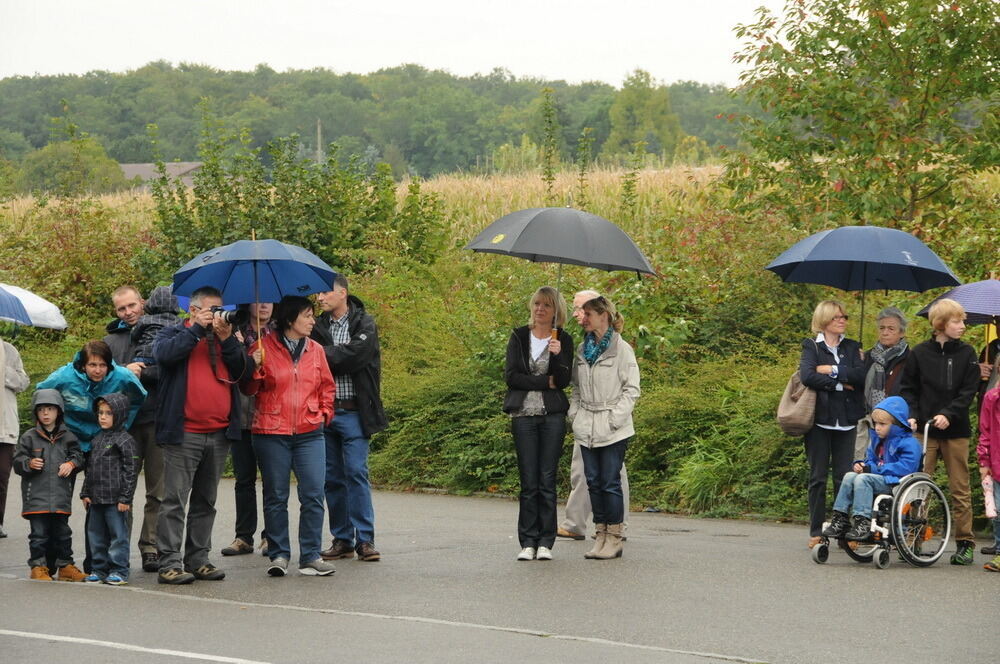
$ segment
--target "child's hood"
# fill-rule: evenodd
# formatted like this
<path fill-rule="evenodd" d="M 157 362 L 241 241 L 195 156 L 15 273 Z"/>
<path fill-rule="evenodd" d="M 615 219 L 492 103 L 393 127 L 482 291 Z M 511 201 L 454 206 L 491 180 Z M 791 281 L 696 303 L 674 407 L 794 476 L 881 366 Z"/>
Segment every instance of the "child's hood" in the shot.
<path fill-rule="evenodd" d="M 61 394 L 58 390 L 49 388 L 43 388 L 35 391 L 33 395 L 31 404 L 32 412 L 35 413 L 38 407 L 44 405 L 49 405 L 57 407 L 62 414 L 65 409 L 64 401 Z"/>
<path fill-rule="evenodd" d="M 875 406 L 875 409 L 883 410 L 888 413 L 901 425 L 907 428 L 907 432 L 909 431 L 908 427 L 909 411 L 908 405 L 904 399 L 898 396 L 891 396 L 884 399 Z"/>
<path fill-rule="evenodd" d="M 167 286 L 159 286 L 152 291 L 144 306 L 144 313 L 151 315 L 160 314 L 172 314 L 176 315 L 179 311 L 179 306 L 177 297 L 173 294 L 171 288 Z"/>
<path fill-rule="evenodd" d="M 99 406 L 102 401 L 108 404 L 112 411 L 113 415 L 113 419 L 112 430 L 120 430 L 124 428 L 124 424 L 128 415 L 130 403 L 128 397 L 122 393 L 118 392 L 114 392 L 102 396 L 95 400 L 94 407 L 95 415 Z"/>

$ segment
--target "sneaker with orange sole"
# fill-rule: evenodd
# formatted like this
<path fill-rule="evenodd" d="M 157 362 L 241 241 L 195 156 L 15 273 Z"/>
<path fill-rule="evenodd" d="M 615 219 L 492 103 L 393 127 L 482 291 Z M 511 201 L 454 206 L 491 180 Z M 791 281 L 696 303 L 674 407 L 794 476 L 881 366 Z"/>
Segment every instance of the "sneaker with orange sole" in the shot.
<path fill-rule="evenodd" d="M 76 582 L 80 582 L 87 576 L 72 563 L 59 568 L 57 580 L 61 581 Z"/>
<path fill-rule="evenodd" d="M 53 580 L 46 566 L 35 566 L 31 568 L 29 578 L 35 580 L 40 580 L 51 581 Z"/>

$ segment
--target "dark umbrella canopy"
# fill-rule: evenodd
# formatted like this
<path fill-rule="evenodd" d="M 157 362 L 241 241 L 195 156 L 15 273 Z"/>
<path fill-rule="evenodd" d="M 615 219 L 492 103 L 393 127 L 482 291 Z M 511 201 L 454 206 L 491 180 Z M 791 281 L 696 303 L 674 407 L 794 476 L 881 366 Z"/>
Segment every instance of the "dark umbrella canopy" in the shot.
<path fill-rule="evenodd" d="M 225 304 L 244 304 L 258 302 L 279 302 L 284 295 L 306 295 L 331 289 L 336 272 L 322 260 L 304 248 L 269 239 L 265 240 L 243 240 L 205 252 L 184 265 L 174 276 L 173 294 L 189 296 L 200 287 L 210 286 L 221 290 Z"/>
<path fill-rule="evenodd" d="M 655 274 L 651 264 L 627 234 L 611 222 L 599 216 L 570 208 L 553 207 L 525 209 L 506 215 L 491 224 L 466 245 L 466 249 L 478 252 L 504 254 L 536 262 L 549 262 L 585 266 L 610 271 L 634 271 L 638 273 Z"/>
<path fill-rule="evenodd" d="M 919 292 L 943 286 L 955 286 L 961 283 L 937 255 L 913 235 L 898 230 L 873 226 L 847 226 L 815 234 L 799 242 L 781 254 L 765 268 L 781 276 L 784 281 L 827 285 L 850 291 L 881 290 L 901 290 Z"/>
<path fill-rule="evenodd" d="M 966 323 L 970 325 L 995 324 L 1000 320 L 1000 280 L 990 279 L 964 284 L 951 290 L 937 298 L 917 313 L 922 316 L 927 317 L 931 306 L 939 300 L 945 298 L 953 299 L 963 306 L 966 312 Z"/>

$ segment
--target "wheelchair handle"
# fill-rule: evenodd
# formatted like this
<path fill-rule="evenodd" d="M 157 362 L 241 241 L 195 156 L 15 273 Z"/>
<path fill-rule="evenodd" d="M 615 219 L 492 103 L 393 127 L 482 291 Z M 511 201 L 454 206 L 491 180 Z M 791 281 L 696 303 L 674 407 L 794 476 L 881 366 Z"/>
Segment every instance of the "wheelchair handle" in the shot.
<path fill-rule="evenodd" d="M 926 453 L 927 440 L 929 435 L 929 431 L 931 424 L 931 420 L 928 420 L 925 424 L 923 437 L 922 442 L 922 450 L 924 456 Z"/>

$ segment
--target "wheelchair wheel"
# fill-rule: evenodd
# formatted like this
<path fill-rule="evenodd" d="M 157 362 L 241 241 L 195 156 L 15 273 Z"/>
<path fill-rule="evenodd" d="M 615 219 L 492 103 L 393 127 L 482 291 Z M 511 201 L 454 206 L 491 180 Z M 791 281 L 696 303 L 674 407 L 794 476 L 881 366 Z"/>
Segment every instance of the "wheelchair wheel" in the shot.
<path fill-rule="evenodd" d="M 893 542 L 904 560 L 915 566 L 931 566 L 943 555 L 950 536 L 951 520 L 947 502 L 941 489 L 930 480 L 924 477 L 904 481 L 897 490 L 892 510 L 891 531 Z"/>
<path fill-rule="evenodd" d="M 838 545 L 853 561 L 864 563 L 871 562 L 876 551 L 879 548 L 878 545 L 867 541 L 863 542 L 851 542 L 841 537 L 838 541 Z M 852 549 L 851 544 L 857 545 Z"/>
<path fill-rule="evenodd" d="M 874 566 L 879 569 L 884 569 L 888 568 L 891 562 L 891 557 L 888 549 L 880 547 L 874 554 L 873 561 Z"/>
<path fill-rule="evenodd" d="M 812 548 L 811 553 L 812 560 L 818 564 L 823 564 L 827 562 L 829 555 L 829 545 L 825 541 L 817 544 Z"/>

